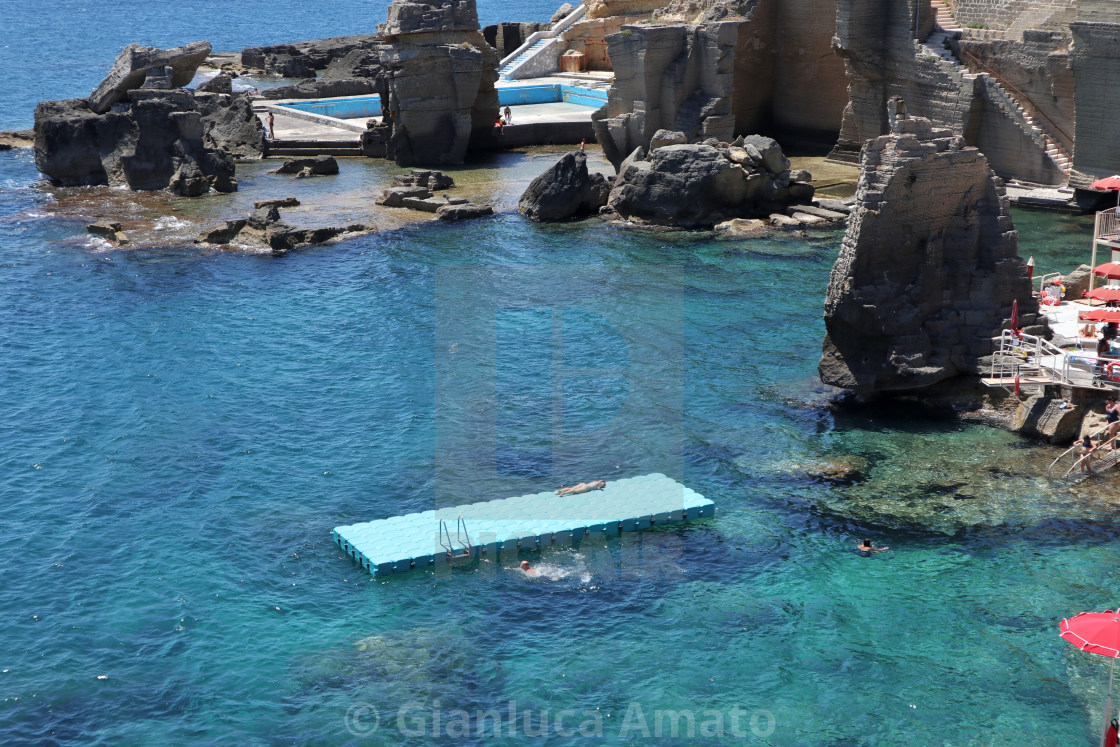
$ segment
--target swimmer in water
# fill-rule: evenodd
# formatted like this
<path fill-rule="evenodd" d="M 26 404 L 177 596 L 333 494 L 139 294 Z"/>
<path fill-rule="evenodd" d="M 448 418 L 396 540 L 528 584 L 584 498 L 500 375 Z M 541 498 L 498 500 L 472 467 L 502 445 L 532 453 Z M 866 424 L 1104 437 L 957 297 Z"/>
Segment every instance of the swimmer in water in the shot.
<path fill-rule="evenodd" d="M 531 567 L 528 561 L 524 560 L 520 562 L 520 569 L 528 575 L 535 576 L 539 575 L 538 572 Z"/>
<path fill-rule="evenodd" d="M 563 487 L 555 491 L 555 495 L 562 496 L 572 494 L 577 494 L 587 492 L 594 490 L 604 490 L 606 482 L 600 479 L 581 483 L 571 487 Z"/>
<path fill-rule="evenodd" d="M 857 552 L 863 557 L 870 557 L 875 553 L 886 551 L 890 547 L 874 547 L 871 540 L 864 538 L 857 546 Z"/>

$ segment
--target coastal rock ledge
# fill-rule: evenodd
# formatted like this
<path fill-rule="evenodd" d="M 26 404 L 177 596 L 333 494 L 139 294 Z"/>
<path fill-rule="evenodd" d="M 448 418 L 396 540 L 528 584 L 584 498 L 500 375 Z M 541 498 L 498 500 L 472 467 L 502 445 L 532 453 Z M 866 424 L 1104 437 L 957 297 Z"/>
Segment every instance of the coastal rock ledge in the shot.
<path fill-rule="evenodd" d="M 826 335 L 819 370 L 823 383 L 851 390 L 865 398 L 884 393 L 915 393 L 956 377 L 978 375 L 983 358 L 992 352 L 992 339 L 1009 320 L 1013 300 L 1018 300 L 1021 326 L 1034 324 L 1038 315 L 1025 263 L 1017 254 L 1017 238 L 1002 180 L 993 174 L 983 154 L 946 130 L 933 128 L 927 119 L 897 117 L 890 133 L 869 141 L 863 151 L 856 201 L 839 256 L 833 268 L 825 304 Z"/>

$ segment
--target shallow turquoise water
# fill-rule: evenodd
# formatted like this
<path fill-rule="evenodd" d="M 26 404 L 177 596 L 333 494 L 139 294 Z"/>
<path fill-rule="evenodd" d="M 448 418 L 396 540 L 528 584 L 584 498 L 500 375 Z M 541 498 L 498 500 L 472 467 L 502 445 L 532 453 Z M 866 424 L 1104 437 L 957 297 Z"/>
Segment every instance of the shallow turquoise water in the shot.
<path fill-rule="evenodd" d="M 1002 431 L 933 419 L 901 409 L 833 413 L 815 375 L 824 288 L 839 238 L 833 233 L 742 241 L 617 231 L 595 223 L 533 227 L 512 214 L 465 226 L 420 225 L 278 258 L 198 252 L 188 245 L 100 253 L 87 247 L 79 222 L 54 217 L 26 153 L 0 153 L 0 599 L 0 739 L 6 743 L 521 743 L 543 729 L 551 744 L 583 743 L 580 726 L 606 744 L 637 743 L 671 731 L 662 711 L 690 711 L 699 743 L 702 725 L 737 721 L 749 741 L 773 744 L 1077 744 L 1091 740 L 1107 681 L 1106 665 L 1056 638 L 1059 618 L 1115 604 L 1118 517 L 1115 478 L 1055 487 L 1043 475 L 1054 449 L 1033 447 Z M 329 543 L 330 527 L 477 498 L 511 495 L 596 476 L 650 473 L 667 472 L 718 503 L 716 519 L 642 537 L 560 550 L 533 559 L 548 575 L 534 581 L 492 564 L 374 581 Z M 0 127 L 21 126 L 35 98 L 77 95 L 96 83 L 115 50 L 61 57 L 0 111 Z M 1062 269 L 1087 257 L 1084 220 L 1018 212 L 1023 247 Z M 329 4 L 297 9 L 244 44 L 364 30 L 333 22 Z M 127 25 L 104 37 L 69 22 L 35 25 L 21 14 L 24 31 L 111 47 L 133 40 Z M 211 6 L 183 4 L 153 20 L 169 43 L 196 38 L 189 20 Z M 867 479 L 847 487 L 816 482 L 805 471 L 826 460 L 858 461 Z M 851 552 L 862 534 L 893 548 L 869 561 Z M 18 24 L 2 30 L 7 51 L 26 43 Z M 70 64 L 89 80 L 73 90 L 61 85 Z"/>

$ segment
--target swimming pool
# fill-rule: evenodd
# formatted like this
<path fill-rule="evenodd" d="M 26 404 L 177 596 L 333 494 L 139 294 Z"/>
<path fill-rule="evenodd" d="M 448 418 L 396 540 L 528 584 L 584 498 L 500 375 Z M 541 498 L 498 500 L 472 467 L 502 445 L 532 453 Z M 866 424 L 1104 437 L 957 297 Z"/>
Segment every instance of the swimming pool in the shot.
<path fill-rule="evenodd" d="M 595 108 L 605 105 L 607 98 L 607 91 L 563 84 L 535 84 L 519 86 L 504 86 L 498 89 L 500 106 L 565 102 Z M 381 98 L 376 95 L 330 99 L 313 99 L 282 104 L 285 108 L 341 119 L 354 119 L 381 116 Z"/>

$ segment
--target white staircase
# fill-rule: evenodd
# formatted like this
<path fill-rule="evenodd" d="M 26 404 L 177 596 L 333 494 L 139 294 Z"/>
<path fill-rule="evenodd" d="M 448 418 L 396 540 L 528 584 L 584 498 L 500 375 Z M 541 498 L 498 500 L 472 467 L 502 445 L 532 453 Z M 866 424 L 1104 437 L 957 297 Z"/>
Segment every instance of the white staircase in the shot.
<path fill-rule="evenodd" d="M 954 55 L 949 45 L 950 38 L 960 38 L 964 30 L 953 17 L 946 0 L 932 0 L 931 4 L 936 12 L 935 28 L 921 46 L 924 52 L 956 67 L 953 77 L 963 80 L 982 80 L 992 94 L 1000 109 L 1026 133 L 1068 179 L 1072 166 L 1072 158 L 1053 137 L 1037 124 L 1035 118 L 1029 114 L 1012 92 L 987 72 L 973 73 Z"/>
<path fill-rule="evenodd" d="M 585 15 L 587 11 L 587 6 L 581 3 L 567 16 L 560 20 L 547 30 L 535 32 L 528 37 L 523 44 L 500 62 L 499 71 L 499 81 L 507 81 L 529 76 L 518 76 L 517 71 L 536 57 L 550 50 L 555 46 L 564 44 L 562 33 Z"/>

